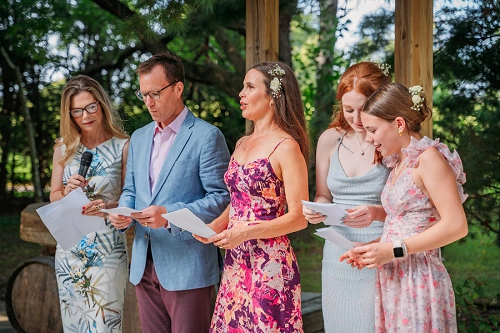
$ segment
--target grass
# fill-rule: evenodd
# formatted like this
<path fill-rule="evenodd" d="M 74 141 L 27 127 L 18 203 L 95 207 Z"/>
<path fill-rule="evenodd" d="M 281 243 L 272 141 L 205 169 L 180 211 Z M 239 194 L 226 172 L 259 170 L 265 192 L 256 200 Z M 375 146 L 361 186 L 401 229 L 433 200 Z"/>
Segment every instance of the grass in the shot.
<path fill-rule="evenodd" d="M 484 283 L 483 287 L 485 296 L 482 300 L 485 304 L 494 305 L 498 305 L 500 294 L 500 271 L 498 268 L 500 265 L 500 249 L 496 244 L 496 237 L 491 234 L 483 234 L 476 228 L 470 227 L 468 236 L 462 240 L 451 244 L 444 248 L 442 252 L 444 263 L 451 277 L 452 281 L 454 287 L 462 285 L 465 280 L 471 280 L 471 276 Z"/>
<path fill-rule="evenodd" d="M 464 281 L 473 277 L 477 280 L 484 283 L 484 297 L 481 301 L 489 305 L 494 305 L 498 304 L 500 293 L 500 271 L 498 268 L 500 265 L 500 248 L 496 245 L 494 235 L 487 235 L 480 233 L 477 228 L 470 227 L 470 231 L 468 236 L 462 240 L 451 244 L 444 248 L 442 252 L 444 263 L 451 277 L 454 288 L 463 285 Z M 309 292 L 321 292 L 321 266 L 323 242 L 321 238 L 313 235 L 314 230 L 320 227 L 317 226 L 309 225 L 306 229 L 294 234 L 290 236 L 294 250 L 298 259 L 302 283 L 302 290 Z"/>

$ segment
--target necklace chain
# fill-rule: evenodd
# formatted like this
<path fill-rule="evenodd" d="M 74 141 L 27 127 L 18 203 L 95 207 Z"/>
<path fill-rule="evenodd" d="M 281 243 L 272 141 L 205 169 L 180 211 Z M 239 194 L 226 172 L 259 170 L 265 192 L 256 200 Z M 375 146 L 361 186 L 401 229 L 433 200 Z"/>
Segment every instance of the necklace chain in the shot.
<path fill-rule="evenodd" d="M 280 127 L 277 127 L 273 129 L 266 133 L 256 137 L 257 138 L 254 138 L 252 143 L 251 144 L 247 144 L 249 137 L 246 139 L 245 140 L 243 149 L 246 150 L 248 146 L 250 146 L 254 144 L 258 139 L 267 135 L 278 129 Z"/>
<path fill-rule="evenodd" d="M 340 144 L 341 145 L 347 150 L 353 154 L 354 154 L 354 152 L 344 144 L 342 138 L 338 138 L 337 140 Z"/>
<path fill-rule="evenodd" d="M 367 149 L 372 145 L 371 143 L 366 147 L 363 150 L 363 148 L 360 141 L 359 142 L 359 138 L 356 136 L 361 150 L 360 154 L 362 157 L 365 153 L 366 149 Z M 355 154 L 350 148 L 345 145 L 342 139 L 343 138 L 338 138 L 337 140 L 340 144 L 343 147 L 350 152 L 352 153 L 350 154 Z"/>
<path fill-rule="evenodd" d="M 363 149 L 361 142 L 358 136 L 356 134 L 356 137 L 358 141 L 361 151 L 360 155 L 361 153 L 362 157 L 365 153 L 365 150 L 369 148 L 372 144 L 370 143 Z"/>

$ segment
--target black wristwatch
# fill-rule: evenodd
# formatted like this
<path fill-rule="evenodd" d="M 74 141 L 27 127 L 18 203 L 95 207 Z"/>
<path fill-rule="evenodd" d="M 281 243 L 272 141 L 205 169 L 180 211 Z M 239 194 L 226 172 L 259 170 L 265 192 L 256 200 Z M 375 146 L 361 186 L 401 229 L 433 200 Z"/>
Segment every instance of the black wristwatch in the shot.
<path fill-rule="evenodd" d="M 393 241 L 393 253 L 395 258 L 405 258 L 406 256 L 406 252 L 403 243 L 403 241 L 399 239 Z"/>

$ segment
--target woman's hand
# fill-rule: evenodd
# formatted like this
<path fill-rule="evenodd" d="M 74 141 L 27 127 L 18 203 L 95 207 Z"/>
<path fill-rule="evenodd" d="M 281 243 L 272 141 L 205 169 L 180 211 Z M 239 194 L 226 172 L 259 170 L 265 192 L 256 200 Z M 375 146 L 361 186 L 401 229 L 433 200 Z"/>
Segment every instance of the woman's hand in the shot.
<path fill-rule="evenodd" d="M 343 220 L 344 224 L 350 227 L 355 228 L 363 228 L 367 227 L 375 220 L 376 212 L 376 208 L 372 205 L 361 205 L 355 207 L 351 209 L 346 209 L 347 215 Z"/>
<path fill-rule="evenodd" d="M 213 242 L 209 241 L 209 240 L 210 239 L 194 234 L 191 235 L 197 240 L 205 244 L 209 244 Z M 209 226 L 213 231 L 212 223 L 207 224 L 208 228 Z"/>
<path fill-rule="evenodd" d="M 372 269 L 381 266 L 394 259 L 393 248 L 393 242 L 385 242 L 381 243 L 377 242 L 378 243 L 370 243 L 366 245 L 356 247 L 348 251 L 339 258 L 340 262 L 345 260 L 347 264 L 350 264 L 353 268 L 357 267 L 359 269 L 366 267 Z"/>
<path fill-rule="evenodd" d="M 326 216 L 316 212 L 310 209 L 303 205 L 302 208 L 302 212 L 305 217 L 309 222 L 313 224 L 317 224 L 323 222 L 326 218 Z"/>
<path fill-rule="evenodd" d="M 98 199 L 90 202 L 86 204 L 86 205 L 82 207 L 82 214 L 85 215 L 93 216 L 104 217 L 107 215 L 99 210 L 103 209 L 107 208 L 106 204 L 102 199 Z"/>
<path fill-rule="evenodd" d="M 65 196 L 74 190 L 80 187 L 83 190 L 87 184 L 87 180 L 82 176 L 78 174 L 73 174 L 68 180 L 66 186 L 65 186 L 63 195 Z"/>
<path fill-rule="evenodd" d="M 207 240 L 210 243 L 212 243 L 222 249 L 231 249 L 235 248 L 245 241 L 245 231 L 248 226 L 243 226 L 241 227 L 234 227 L 223 231 L 212 237 Z"/>

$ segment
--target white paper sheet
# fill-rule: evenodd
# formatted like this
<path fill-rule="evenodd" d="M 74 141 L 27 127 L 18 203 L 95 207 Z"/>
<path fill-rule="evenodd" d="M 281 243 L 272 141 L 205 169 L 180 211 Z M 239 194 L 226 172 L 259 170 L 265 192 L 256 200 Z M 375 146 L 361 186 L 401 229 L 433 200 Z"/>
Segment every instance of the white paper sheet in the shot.
<path fill-rule="evenodd" d="M 209 238 L 217 234 L 209 227 L 199 218 L 187 208 L 184 208 L 177 211 L 161 215 L 166 219 L 172 224 L 178 227 L 186 230 L 194 234 L 202 237 Z"/>
<path fill-rule="evenodd" d="M 314 211 L 322 214 L 327 216 L 323 224 L 330 225 L 342 225 L 343 218 L 347 215 L 346 211 L 339 206 L 334 203 L 321 203 L 302 200 L 302 204 L 308 208 Z"/>
<path fill-rule="evenodd" d="M 339 246 L 347 249 L 351 249 L 355 247 L 355 245 L 350 241 L 343 236 L 338 233 L 334 230 L 331 228 L 327 227 L 325 228 L 317 229 L 315 233 L 315 235 L 317 235 Z"/>
<path fill-rule="evenodd" d="M 116 207 L 118 208 L 106 209 L 101 209 L 101 213 L 102 212 L 110 214 L 115 214 L 125 216 L 131 216 L 131 213 L 140 213 L 140 211 L 127 207 Z"/>
<path fill-rule="evenodd" d="M 78 244 L 84 236 L 92 232 L 99 230 L 105 226 L 104 219 L 100 217 L 82 215 L 82 207 L 90 201 L 86 196 L 81 188 L 71 192 L 60 200 L 41 207 L 36 210 L 42 220 L 47 227 L 49 231 L 63 249 L 66 250 Z"/>

